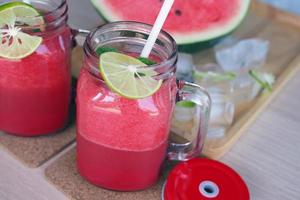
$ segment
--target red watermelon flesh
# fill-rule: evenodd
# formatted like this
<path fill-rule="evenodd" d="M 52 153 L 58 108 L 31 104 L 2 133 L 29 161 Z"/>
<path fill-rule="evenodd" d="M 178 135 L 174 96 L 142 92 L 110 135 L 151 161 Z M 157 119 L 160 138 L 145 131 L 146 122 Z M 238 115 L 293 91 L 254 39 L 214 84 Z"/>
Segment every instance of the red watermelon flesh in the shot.
<path fill-rule="evenodd" d="M 190 43 L 208 40 L 213 38 L 218 37 L 231 31 L 237 26 L 244 17 L 248 8 L 250 0 L 175 0 L 174 4 L 164 26 L 164 29 L 172 34 L 176 38 L 178 43 Z M 153 24 L 163 3 L 163 0 L 91 0 L 97 9 L 101 12 L 104 17 L 110 21 L 119 21 L 123 20 L 138 21 L 150 24 Z"/>

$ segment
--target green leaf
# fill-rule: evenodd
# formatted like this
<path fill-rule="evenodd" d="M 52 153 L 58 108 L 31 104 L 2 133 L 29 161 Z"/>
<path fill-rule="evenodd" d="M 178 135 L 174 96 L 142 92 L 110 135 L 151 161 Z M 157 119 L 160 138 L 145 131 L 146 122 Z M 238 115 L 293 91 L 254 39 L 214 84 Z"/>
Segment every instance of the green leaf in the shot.
<path fill-rule="evenodd" d="M 32 32 L 34 33 L 36 33 L 43 32 L 39 29 L 33 29 Z"/>
<path fill-rule="evenodd" d="M 272 86 L 275 81 L 275 78 L 273 74 L 265 73 L 258 72 L 254 70 L 250 70 L 249 73 L 250 76 L 264 89 L 268 90 L 270 93 L 272 90 Z"/>
<path fill-rule="evenodd" d="M 149 66 L 149 65 L 153 65 L 158 64 L 156 62 L 147 58 L 141 57 L 136 58 L 145 64 Z"/>
<path fill-rule="evenodd" d="M 99 47 L 98 49 L 97 47 L 96 54 L 99 56 L 104 53 L 109 52 L 117 52 L 119 51 L 115 48 L 107 47 Z"/>
<path fill-rule="evenodd" d="M 230 80 L 234 80 L 236 78 L 236 74 L 232 72 L 228 72 L 223 74 L 214 72 L 211 71 L 207 72 L 194 71 L 193 74 L 194 78 L 198 80 L 209 79 L 210 79 L 215 82 L 218 82 Z"/>
<path fill-rule="evenodd" d="M 134 75 L 136 79 L 137 78 L 142 77 L 147 75 L 145 74 L 140 72 L 136 72 Z"/>
<path fill-rule="evenodd" d="M 191 101 L 185 101 L 187 100 L 183 101 L 180 101 L 176 103 L 176 107 L 177 106 L 188 108 L 194 108 L 196 105 L 197 104 Z"/>

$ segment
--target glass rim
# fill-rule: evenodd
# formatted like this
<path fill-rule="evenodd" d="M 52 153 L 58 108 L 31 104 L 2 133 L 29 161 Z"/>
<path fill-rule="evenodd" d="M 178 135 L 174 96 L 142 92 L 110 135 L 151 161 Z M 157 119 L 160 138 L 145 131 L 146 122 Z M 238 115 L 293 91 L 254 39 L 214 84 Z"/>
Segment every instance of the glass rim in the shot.
<path fill-rule="evenodd" d="M 84 47 L 84 52 L 93 58 L 99 60 L 99 56 L 98 56 L 93 48 L 91 43 L 96 33 L 101 29 L 107 28 L 111 26 L 122 24 L 127 24 L 132 25 L 130 24 L 136 25 L 140 27 L 146 27 L 149 31 L 150 32 L 153 26 L 149 24 L 141 22 L 133 21 L 114 21 L 116 22 L 112 22 L 104 24 L 98 27 L 87 35 Z M 163 30 L 162 29 L 159 35 L 164 35 L 167 39 L 169 43 L 170 41 L 172 48 L 172 53 L 165 59 L 157 64 L 145 66 L 141 66 L 141 68 L 153 69 L 157 69 L 164 66 L 169 65 L 170 65 L 170 62 L 174 62 L 177 60 L 178 52 L 178 48 L 176 42 L 172 36 L 167 32 Z"/>
<path fill-rule="evenodd" d="M 59 10 L 64 7 L 67 3 L 67 1 L 65 0 L 60 0 L 62 1 L 60 5 L 59 5 L 54 9 L 50 11 L 48 11 L 44 14 L 41 16 L 46 16 L 51 14 Z"/>

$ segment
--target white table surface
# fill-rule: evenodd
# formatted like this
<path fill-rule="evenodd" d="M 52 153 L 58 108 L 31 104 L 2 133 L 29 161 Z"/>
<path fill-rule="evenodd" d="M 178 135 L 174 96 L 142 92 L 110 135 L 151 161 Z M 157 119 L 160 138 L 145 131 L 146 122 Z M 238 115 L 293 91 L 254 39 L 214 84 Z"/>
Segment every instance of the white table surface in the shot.
<path fill-rule="evenodd" d="M 245 180 L 249 188 L 252 200 L 296 200 L 300 199 L 300 102 L 300 81 L 298 73 L 292 81 L 291 80 L 284 90 L 271 104 L 250 128 L 245 133 L 239 141 L 221 160 L 236 170 Z M 44 168 L 46 167 L 67 151 L 68 149 L 61 153 L 39 168 L 35 169 L 30 169 L 24 166 L 0 148 L 0 200 L 58 200 L 67 199 L 67 197 L 46 181 L 43 172 Z M 70 22 L 73 26 L 88 29 L 96 26 L 100 23 L 100 19 L 90 4 L 88 0 L 69 0 L 70 8 Z"/>

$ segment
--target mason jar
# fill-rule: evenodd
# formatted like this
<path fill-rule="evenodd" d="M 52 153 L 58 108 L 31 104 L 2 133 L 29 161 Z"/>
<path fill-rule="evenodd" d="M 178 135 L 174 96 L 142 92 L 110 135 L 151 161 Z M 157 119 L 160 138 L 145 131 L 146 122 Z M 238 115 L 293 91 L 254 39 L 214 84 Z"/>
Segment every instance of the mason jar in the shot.
<path fill-rule="evenodd" d="M 33 53 L 21 59 L 8 59 L 0 56 L 0 130 L 12 134 L 22 136 L 33 136 L 42 135 L 55 132 L 61 129 L 65 126 L 68 119 L 69 104 L 70 100 L 71 80 L 70 65 L 72 38 L 71 30 L 67 24 L 68 14 L 67 15 L 68 8 L 66 0 L 30 0 L 30 4 L 41 14 L 33 17 L 26 17 L 26 21 L 36 21 L 40 23 L 32 25 L 18 22 L 18 17 L 14 24 L 21 31 L 32 36 L 38 36 L 42 38 L 42 42 Z M 17 1 L 0 0 L 1 4 Z M 4 43 L 7 38 L 0 36 L 0 42 Z M 7 28 L 7 23 L 0 29 Z"/>
<path fill-rule="evenodd" d="M 84 47 L 85 56 L 83 66 L 80 73 L 77 89 L 77 164 L 80 174 L 90 182 L 94 184 L 105 188 L 122 191 L 133 191 L 147 188 L 156 183 L 159 176 L 161 166 L 167 156 L 170 160 L 187 160 L 200 154 L 207 130 L 207 124 L 210 108 L 210 97 L 200 86 L 189 83 L 177 82 L 175 76 L 177 57 L 177 46 L 173 38 L 163 30 L 159 35 L 150 57 L 159 63 L 146 67 L 156 72 L 155 79 L 163 80 L 161 87 L 152 95 L 142 99 L 129 99 L 120 95 L 109 89 L 99 72 L 99 57 L 96 52 L 98 48 L 103 47 L 115 48 L 122 53 L 133 56 L 138 56 L 142 50 L 150 33 L 152 26 L 136 22 L 116 22 L 103 25 L 88 35 Z M 189 142 L 177 144 L 168 141 L 173 110 L 176 101 L 193 101 L 195 105 L 195 125 L 197 134 Z"/>

